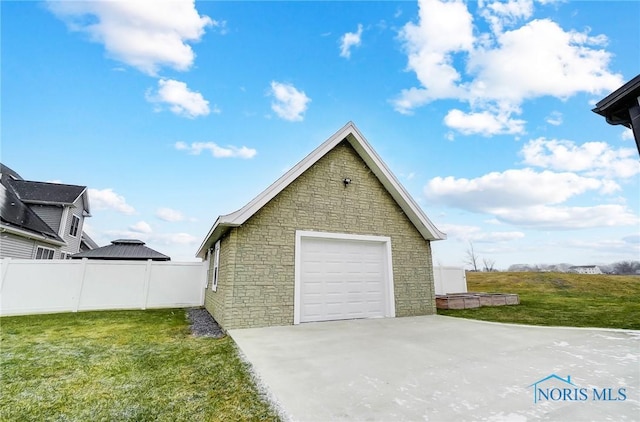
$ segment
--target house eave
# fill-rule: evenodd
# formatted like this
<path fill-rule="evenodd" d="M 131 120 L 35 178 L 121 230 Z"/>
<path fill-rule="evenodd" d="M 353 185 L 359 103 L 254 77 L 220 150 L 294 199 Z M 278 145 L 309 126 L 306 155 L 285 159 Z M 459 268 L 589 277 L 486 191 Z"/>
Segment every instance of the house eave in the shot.
<path fill-rule="evenodd" d="M 208 249 L 212 248 L 216 241 L 220 239 L 231 229 L 240 225 L 223 220 L 223 218 L 228 216 L 220 216 L 216 221 L 205 238 L 198 250 L 195 256 L 204 260 Z"/>
<path fill-rule="evenodd" d="M 62 241 L 55 240 L 43 235 L 21 229 L 2 223 L 0 226 L 0 233 L 6 232 L 30 239 L 35 240 L 41 241 L 52 245 L 61 246 L 67 246 L 66 242 Z"/>
<path fill-rule="evenodd" d="M 640 75 L 638 75 L 597 103 L 595 108 L 591 111 L 606 117 L 610 112 L 610 108 L 617 108 L 621 102 L 627 102 L 632 103 L 637 102 L 637 98 L 640 93 Z"/>
<path fill-rule="evenodd" d="M 425 240 L 434 241 L 446 239 L 446 234 L 438 230 L 415 202 L 352 122 L 348 122 L 345 126 L 338 131 L 243 207 L 232 213 L 218 217 L 198 251 L 197 257 L 203 258 L 210 247 L 230 228 L 240 226 L 313 165 L 341 142 L 345 140 L 352 146 L 369 167 L 398 204 Z"/>

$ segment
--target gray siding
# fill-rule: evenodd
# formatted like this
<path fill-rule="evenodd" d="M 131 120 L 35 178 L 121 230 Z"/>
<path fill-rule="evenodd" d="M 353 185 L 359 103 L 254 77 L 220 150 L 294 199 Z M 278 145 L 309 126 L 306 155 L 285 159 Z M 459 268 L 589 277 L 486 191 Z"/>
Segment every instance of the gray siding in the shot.
<path fill-rule="evenodd" d="M 67 245 L 62 247 L 62 251 L 68 252 L 74 254 L 80 252 L 80 246 L 83 228 L 84 217 L 83 216 L 83 207 L 82 198 L 79 197 L 68 212 L 64 231 L 61 236 Z M 74 237 L 69 234 L 72 222 L 73 215 L 76 215 L 80 220 L 77 235 Z"/>
<path fill-rule="evenodd" d="M 56 232 L 59 231 L 62 215 L 63 208 L 59 206 L 43 205 L 29 205 L 30 208 L 48 225 Z"/>
<path fill-rule="evenodd" d="M 60 256 L 60 247 L 55 246 L 23 237 L 11 233 L 3 232 L 0 237 L 0 257 L 5 258 L 5 257 L 19 259 L 34 259 L 37 246 L 40 246 L 55 250 L 54 259 L 58 259 Z"/>

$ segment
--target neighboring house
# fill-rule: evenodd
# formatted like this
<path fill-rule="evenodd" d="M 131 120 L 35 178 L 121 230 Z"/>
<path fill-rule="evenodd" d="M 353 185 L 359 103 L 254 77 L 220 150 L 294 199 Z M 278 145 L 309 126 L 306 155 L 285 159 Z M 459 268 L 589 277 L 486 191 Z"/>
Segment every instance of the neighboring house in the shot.
<path fill-rule="evenodd" d="M 603 274 L 599 267 L 595 265 L 588 265 L 586 266 L 571 266 L 568 270 L 568 272 L 572 273 L 583 274 Z"/>
<path fill-rule="evenodd" d="M 597 103 L 595 107 L 592 111 L 603 116 L 610 125 L 622 125 L 632 130 L 638 151 L 640 154 L 640 74 L 639 74 L 609 95 Z"/>
<path fill-rule="evenodd" d="M 303 322 L 359 318 L 427 315 L 436 313 L 431 248 L 431 242 L 447 238 L 431 222 L 352 123 L 350 122 L 240 210 L 218 217 L 196 254 L 209 262 L 205 306 L 224 329 L 296 324 Z"/>
<path fill-rule="evenodd" d="M 141 240 L 133 239 L 119 239 L 111 242 L 111 245 L 104 246 L 72 255 L 70 259 L 81 259 L 83 258 L 101 260 L 142 260 L 165 261 L 170 261 L 170 257 L 148 247 Z"/>
<path fill-rule="evenodd" d="M 79 252 L 85 252 L 99 247 L 87 234 L 83 232 L 80 245 Z"/>
<path fill-rule="evenodd" d="M 64 259 L 79 251 L 85 237 L 84 247 L 89 248 L 95 244 L 83 231 L 84 219 L 90 216 L 89 200 L 86 186 L 81 186 L 31 181 L 26 181 L 14 171 L 0 163 L 0 257 L 27 259 Z"/>

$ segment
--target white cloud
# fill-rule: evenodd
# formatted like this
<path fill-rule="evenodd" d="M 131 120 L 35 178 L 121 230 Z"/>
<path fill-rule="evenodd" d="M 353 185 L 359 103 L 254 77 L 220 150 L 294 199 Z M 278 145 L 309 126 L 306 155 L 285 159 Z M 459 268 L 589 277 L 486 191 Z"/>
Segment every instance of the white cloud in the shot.
<path fill-rule="evenodd" d="M 615 257 L 615 260 L 619 260 L 623 257 L 629 257 L 625 259 L 637 260 L 637 258 L 640 254 L 640 243 L 630 244 L 623 239 L 607 239 L 597 238 L 599 239 L 587 240 L 570 240 L 566 242 L 567 247 L 591 250 L 597 252 L 601 255 L 609 255 Z"/>
<path fill-rule="evenodd" d="M 281 118 L 290 121 L 303 121 L 303 115 L 307 108 L 307 104 L 312 101 L 304 92 L 296 89 L 293 85 L 289 84 L 272 81 L 270 94 L 275 98 L 271 105 L 272 110 Z"/>
<path fill-rule="evenodd" d="M 519 231 L 489 232 L 485 232 L 479 227 L 475 226 L 448 224 L 442 224 L 438 227 L 447 233 L 448 238 L 456 239 L 467 242 L 468 241 L 486 243 L 493 243 L 506 242 L 519 239 L 524 238 L 525 234 Z"/>
<path fill-rule="evenodd" d="M 87 33 L 92 41 L 103 44 L 109 56 L 138 69 L 147 74 L 155 76 L 161 67 L 166 66 L 181 71 L 187 70 L 192 66 L 195 55 L 189 43 L 199 41 L 208 26 L 216 26 L 220 24 L 206 16 L 200 16 L 195 7 L 194 0 L 182 0 L 178 1 L 48 1 L 49 9 L 59 18 L 65 21 L 71 30 Z"/>
<path fill-rule="evenodd" d="M 160 105 L 164 103 L 169 105 L 169 109 L 175 114 L 189 118 L 193 118 L 210 114 L 209 103 L 199 92 L 192 91 L 187 87 L 186 83 L 170 79 L 160 79 L 158 82 L 158 89 L 155 93 L 148 91 L 146 97 L 149 102 Z"/>
<path fill-rule="evenodd" d="M 498 115 L 488 111 L 466 113 L 457 109 L 453 109 L 448 112 L 444 119 L 445 125 L 458 131 L 463 134 L 480 134 L 486 136 L 501 134 L 522 134 L 524 130 L 525 121 L 510 118 L 510 113 L 499 112 Z"/>
<path fill-rule="evenodd" d="M 157 233 L 136 231 L 129 227 L 129 230 L 109 230 L 104 233 L 112 238 L 121 238 L 138 239 L 143 241 L 148 244 L 151 243 L 167 245 L 171 246 L 177 244 L 183 245 L 196 244 L 202 240 L 190 234 L 182 232 L 178 233 Z"/>
<path fill-rule="evenodd" d="M 129 227 L 129 231 L 130 230 L 137 233 L 144 233 L 149 234 L 147 233 L 152 233 L 152 229 L 150 225 L 146 222 L 144 221 L 140 221 Z"/>
<path fill-rule="evenodd" d="M 408 70 L 414 71 L 422 87 L 403 90 L 398 98 L 393 101 L 396 110 L 406 114 L 416 107 L 436 99 L 464 97 L 464 90 L 457 86 L 461 76 L 452 64 L 453 60 L 452 53 L 459 52 L 467 52 L 472 49 L 474 40 L 472 18 L 465 5 L 462 1 L 443 2 L 436 0 L 420 0 L 419 5 L 419 18 L 418 23 L 409 22 L 400 30 L 399 37 L 403 42 L 408 58 Z"/>
<path fill-rule="evenodd" d="M 471 98 L 476 101 L 506 101 L 512 104 L 518 104 L 524 100 L 548 95 L 560 98 L 567 98 L 580 92 L 595 94 L 616 89 L 623 81 L 620 74 L 613 74 L 607 69 L 612 54 L 599 48 L 603 40 L 598 37 L 590 37 L 587 32 L 564 31 L 556 22 L 546 19 L 532 21 L 519 28 L 500 34 L 497 38 L 497 45 L 493 48 L 478 48 L 469 58 L 468 71 L 476 76 L 470 87 Z"/>
<path fill-rule="evenodd" d="M 637 159 L 637 151 L 633 148 L 625 148 L 615 149 L 605 142 L 587 142 L 581 145 L 576 145 L 573 141 L 538 138 L 528 142 L 522 149 L 525 164 L 562 171 L 584 172 L 589 176 L 600 176 L 625 179 L 630 178 L 640 173 L 640 163 Z"/>
<path fill-rule="evenodd" d="M 633 140 L 635 139 L 633 133 L 634 132 L 630 129 L 625 127 L 622 133 L 621 134 L 621 139 L 624 140 Z"/>
<path fill-rule="evenodd" d="M 122 196 L 117 194 L 110 188 L 99 190 L 90 188 L 88 190 L 91 206 L 94 210 L 108 209 L 112 209 L 124 214 L 134 214 L 135 210 L 131 205 L 127 204 L 126 199 Z"/>
<path fill-rule="evenodd" d="M 552 111 L 545 119 L 545 121 L 549 124 L 550 124 L 554 126 L 558 126 L 562 124 L 563 122 L 563 118 L 562 113 L 561 113 L 557 111 Z"/>
<path fill-rule="evenodd" d="M 515 24 L 522 19 L 530 18 L 533 12 L 533 0 L 509 0 L 505 2 L 493 1 L 495 2 L 489 2 L 485 8 L 480 3 L 481 11 L 481 15 L 489 22 L 494 33 L 498 33 L 502 32 L 504 26 L 510 26 Z"/>
<path fill-rule="evenodd" d="M 600 94 L 614 90 L 623 83 L 622 76 L 611 72 L 608 68 L 612 55 L 602 47 L 608 42 L 604 35 L 591 36 L 588 31 L 565 30 L 549 19 L 539 19 L 521 23 L 532 16 L 533 1 L 527 0 L 510 0 L 506 2 L 479 2 L 479 13 L 490 22 L 492 32 L 473 34 L 473 18 L 463 1 L 420 0 L 419 17 L 417 23 L 409 22 L 400 30 L 399 35 L 407 55 L 409 70 L 414 72 L 420 85 L 404 90 L 391 102 L 399 113 L 410 114 L 416 108 L 438 99 L 454 99 L 469 103 L 470 111 L 451 110 L 447 116 L 446 124 L 466 134 L 479 133 L 487 135 L 502 133 L 523 133 L 525 121 L 510 118 L 514 114 L 520 114 L 520 107 L 523 101 L 544 96 L 566 99 L 578 93 Z M 459 62 L 465 62 L 466 66 L 453 66 Z M 506 26 L 514 28 L 504 32 Z"/>
<path fill-rule="evenodd" d="M 602 193 L 611 193 L 619 188 L 617 184 L 593 178 L 584 177 L 568 172 L 559 173 L 548 171 L 537 172 L 531 169 L 514 169 L 501 172 L 493 172 L 474 179 L 447 177 L 437 177 L 430 180 L 425 188 L 425 194 L 431 199 L 452 206 L 474 211 L 494 213 L 504 208 L 519 208 L 547 204 L 559 204 L 574 196 L 590 191 L 598 190 Z"/>
<path fill-rule="evenodd" d="M 588 207 L 574 207 L 560 206 L 554 207 L 542 205 L 521 208 L 503 209 L 494 210 L 493 212 L 499 220 L 521 226 L 552 230 L 581 229 L 600 227 L 627 226 L 637 226 L 640 222 L 640 218 L 625 206 L 613 204 L 599 205 Z"/>
<path fill-rule="evenodd" d="M 185 218 L 182 212 L 169 208 L 160 208 L 156 210 L 156 217 L 162 220 L 169 222 L 174 222 L 183 221 Z"/>
<path fill-rule="evenodd" d="M 447 177 L 435 177 L 425 187 L 425 194 L 433 201 L 474 212 L 486 213 L 493 216 L 496 221 L 530 228 L 553 230 L 583 229 L 587 228 L 638 225 L 640 221 L 637 215 L 624 204 L 609 204 L 590 206 L 567 206 L 562 204 L 573 197 L 591 191 L 598 191 L 603 194 L 610 194 L 621 189 L 614 181 L 582 176 L 568 172 L 555 173 L 547 170 L 539 172 L 527 168 L 520 170 L 510 170 L 490 173 L 474 179 Z"/>
<path fill-rule="evenodd" d="M 358 24 L 357 32 L 347 32 L 341 37 L 340 56 L 349 59 L 351 54 L 351 48 L 356 47 L 361 45 L 361 39 L 363 28 L 361 24 Z"/>
<path fill-rule="evenodd" d="M 177 150 L 184 150 L 193 155 L 199 155 L 202 151 L 206 150 L 210 151 L 211 155 L 216 158 L 234 158 L 251 159 L 257 154 L 257 150 L 245 146 L 239 147 L 233 146 L 221 147 L 212 142 L 195 142 L 190 144 L 190 145 L 184 142 L 176 142 L 174 146 Z"/>
<path fill-rule="evenodd" d="M 198 243 L 201 239 L 190 234 L 180 232 L 182 233 L 174 233 L 164 234 L 157 237 L 157 239 L 169 245 L 174 244 L 180 244 L 184 245 L 189 244 L 194 244 Z"/>

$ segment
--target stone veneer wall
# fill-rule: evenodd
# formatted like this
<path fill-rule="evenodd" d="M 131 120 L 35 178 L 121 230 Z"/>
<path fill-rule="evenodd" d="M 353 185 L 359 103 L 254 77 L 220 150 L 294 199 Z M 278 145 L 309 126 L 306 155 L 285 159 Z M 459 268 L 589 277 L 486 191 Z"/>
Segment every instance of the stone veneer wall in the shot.
<path fill-rule="evenodd" d="M 287 187 L 240 227 L 232 229 L 221 243 L 218 292 L 207 290 L 206 306 L 223 328 L 228 329 L 293 324 L 294 308 L 294 250 L 296 230 L 302 230 L 384 236 L 391 236 L 396 316 L 430 315 L 435 313 L 435 296 L 430 243 L 423 238 L 381 183 L 347 141 L 342 142 Z M 353 181 L 346 188 L 342 181 L 347 176 Z"/>

